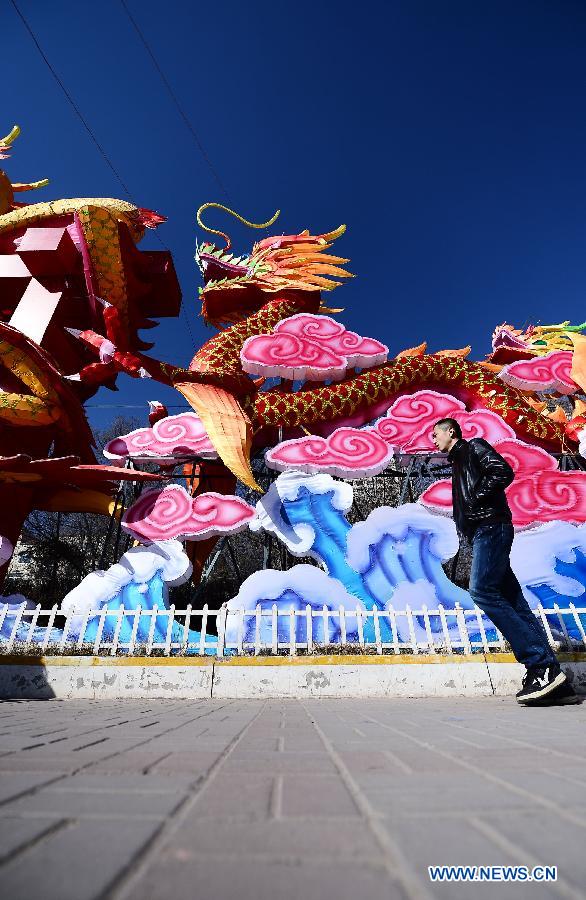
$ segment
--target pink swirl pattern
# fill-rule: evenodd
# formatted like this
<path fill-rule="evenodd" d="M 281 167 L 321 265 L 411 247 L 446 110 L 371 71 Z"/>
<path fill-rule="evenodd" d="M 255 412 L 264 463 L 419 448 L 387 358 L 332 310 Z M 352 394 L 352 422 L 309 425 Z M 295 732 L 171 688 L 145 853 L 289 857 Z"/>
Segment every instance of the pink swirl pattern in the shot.
<path fill-rule="evenodd" d="M 322 380 L 328 379 L 339 380 L 344 377 L 347 367 L 346 357 L 334 353 L 319 344 L 289 334 L 256 335 L 247 339 L 241 351 L 242 368 L 250 374 L 287 378 L 293 380 L 303 379 Z"/>
<path fill-rule="evenodd" d="M 301 380 L 339 380 L 344 377 L 346 370 L 354 367 L 367 368 L 386 362 L 388 355 L 388 347 L 380 342 L 370 338 L 366 338 L 346 329 L 342 324 L 327 316 L 302 313 L 285 319 L 278 323 L 271 335 L 252 336 L 245 341 L 241 351 L 241 360 L 244 371 L 250 374 Z"/>
<path fill-rule="evenodd" d="M 530 445 L 515 439 L 498 441 L 498 451 L 507 461 L 515 473 L 515 477 L 524 477 L 548 471 L 558 472 L 556 459 L 544 450 L 536 446 Z"/>
<path fill-rule="evenodd" d="M 333 432 L 329 437 L 325 438 L 313 435 L 297 439 L 285 441 L 268 451 L 265 456 L 267 466 L 280 472 L 295 471 L 309 474 L 326 473 L 348 479 L 371 477 L 380 473 L 388 466 L 393 454 L 393 448 L 371 429 L 360 429 L 348 427 L 342 427 Z"/>
<path fill-rule="evenodd" d="M 568 395 L 577 391 L 579 387 L 571 376 L 573 353 L 569 351 L 551 351 L 543 356 L 528 360 L 519 360 L 504 367 L 499 376 L 504 382 L 518 389 L 544 392 L 555 391 L 559 393 Z"/>
<path fill-rule="evenodd" d="M 513 524 L 520 529 L 554 520 L 578 523 L 586 521 L 586 479 L 583 472 L 575 471 L 564 472 L 546 471 L 539 474 L 521 478 L 509 488 L 507 494 L 513 517 Z"/>
<path fill-rule="evenodd" d="M 468 413 L 463 402 L 452 396 L 431 390 L 422 390 L 410 395 L 401 396 L 389 408 L 385 416 L 377 421 L 374 428 L 381 437 L 404 452 L 435 451 L 435 446 L 432 439 L 433 428 L 438 419 L 450 417 L 459 422 L 465 439 L 481 437 L 492 443 L 515 436 L 513 429 L 498 415 L 488 410 L 476 410 Z"/>
<path fill-rule="evenodd" d="M 127 458 L 139 459 L 144 458 L 161 461 L 174 461 L 187 457 L 196 456 L 207 459 L 217 459 L 217 454 L 200 419 L 193 411 L 177 415 L 168 416 L 160 420 L 152 427 L 140 428 L 109 441 L 104 448 L 103 452 L 106 457 L 120 463 Z"/>
<path fill-rule="evenodd" d="M 517 440 L 510 439 L 495 444 L 495 448 L 509 463 L 515 472 L 515 479 L 506 491 L 507 498 L 512 514 L 514 526 L 520 530 L 555 520 L 579 523 L 586 522 L 586 474 L 580 471 L 558 471 L 556 460 L 545 451 Z M 446 479 L 432 485 L 421 495 L 419 502 L 435 512 L 447 515 L 452 515 L 451 481 Z"/>
<path fill-rule="evenodd" d="M 211 492 L 201 494 L 194 499 L 181 485 L 171 484 L 161 489 L 147 490 L 139 498 L 123 515 L 122 527 L 140 541 L 144 543 L 177 539 L 201 540 L 224 533 L 241 531 L 255 515 L 255 510 L 239 497 Z"/>

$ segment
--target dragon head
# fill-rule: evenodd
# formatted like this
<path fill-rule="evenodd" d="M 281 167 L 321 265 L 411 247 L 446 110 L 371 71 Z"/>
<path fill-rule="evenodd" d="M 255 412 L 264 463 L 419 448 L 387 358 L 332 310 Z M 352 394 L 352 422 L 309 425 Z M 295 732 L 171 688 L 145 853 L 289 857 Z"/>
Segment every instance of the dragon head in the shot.
<path fill-rule="evenodd" d="M 14 193 L 37 189 L 46 186 L 49 182 L 47 178 L 36 182 L 26 183 L 13 183 L 5 172 L 0 169 L 0 215 L 27 204 L 16 203 L 14 199 Z M 0 138 L 0 159 L 8 158 L 12 143 L 20 135 L 20 128 L 15 125 L 7 136 Z"/>
<path fill-rule="evenodd" d="M 586 327 L 586 323 L 574 326 L 570 325 L 569 321 L 565 321 L 556 325 L 530 325 L 524 331 L 506 323 L 498 326 L 493 333 L 492 340 L 492 352 L 489 358 L 492 362 L 506 364 L 519 359 L 541 356 L 553 351 L 563 350 L 574 351 L 573 335 L 582 333 Z"/>
<path fill-rule="evenodd" d="M 334 278 L 352 277 L 342 266 L 350 260 L 325 253 L 336 239 L 345 232 L 344 224 L 332 232 L 313 236 L 306 230 L 296 235 L 284 235 L 266 238 L 254 244 L 251 253 L 237 256 L 230 252 L 231 242 L 227 235 L 204 225 L 201 220 L 202 211 L 211 206 L 222 209 L 250 227 L 265 228 L 273 224 L 280 212 L 266 223 L 258 224 L 251 223 L 221 204 L 207 203 L 198 210 L 198 224 L 205 230 L 224 238 L 227 246 L 219 247 L 209 242 L 198 244 L 195 258 L 204 279 L 204 287 L 199 289 L 203 318 L 207 323 L 220 327 L 240 321 L 255 312 L 266 303 L 270 295 L 286 295 L 292 292 L 317 292 L 334 289 L 342 283 Z"/>

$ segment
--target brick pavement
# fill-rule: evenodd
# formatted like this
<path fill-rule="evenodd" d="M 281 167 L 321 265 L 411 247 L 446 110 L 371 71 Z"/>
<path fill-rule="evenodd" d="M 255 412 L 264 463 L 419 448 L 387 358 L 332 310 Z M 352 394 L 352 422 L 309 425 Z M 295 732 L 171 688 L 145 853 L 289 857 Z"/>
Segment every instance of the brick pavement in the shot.
<path fill-rule="evenodd" d="M 12 900 L 163 900 L 225 900 L 234 896 L 241 900 L 377 900 L 393 898 L 580 898 L 585 896 L 586 706 L 528 710 L 518 707 L 510 698 L 360 700 L 4 702 L 0 707 L 0 897 Z M 557 884 L 430 884 L 426 866 L 445 863 L 473 865 L 558 865 Z"/>

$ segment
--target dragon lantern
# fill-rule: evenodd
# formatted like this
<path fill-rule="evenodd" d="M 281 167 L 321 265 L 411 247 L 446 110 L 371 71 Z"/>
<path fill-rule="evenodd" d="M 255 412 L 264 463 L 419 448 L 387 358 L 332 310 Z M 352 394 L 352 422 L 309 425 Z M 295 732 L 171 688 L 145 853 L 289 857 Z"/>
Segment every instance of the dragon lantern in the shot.
<path fill-rule="evenodd" d="M 342 311 L 324 306 L 321 292 L 336 289 L 349 274 L 343 267 L 349 260 L 328 252 L 345 230 L 345 225 L 331 232 L 312 236 L 308 230 L 295 235 L 279 235 L 256 242 L 250 254 L 234 256 L 228 236 L 224 248 L 208 242 L 198 245 L 196 258 L 205 282 L 200 291 L 202 319 L 221 330 L 198 350 L 187 369 L 173 368 L 139 352 L 129 355 L 113 347 L 112 357 L 118 369 L 136 377 L 142 372 L 174 386 L 185 396 L 205 425 L 206 431 L 228 469 L 250 487 L 256 487 L 248 460 L 252 445 L 267 446 L 281 437 L 294 436 L 310 430 L 327 435 L 341 425 L 361 426 L 383 414 L 397 398 L 425 387 L 452 395 L 464 402 L 469 410 L 484 409 L 498 413 L 514 430 L 518 437 L 559 453 L 567 439 L 559 423 L 546 415 L 529 393 L 508 384 L 499 376 L 503 366 L 491 358 L 476 363 L 467 359 L 469 348 L 428 353 L 426 344 L 400 352 L 395 358 L 347 367 L 343 377 L 317 379 L 294 377 L 299 365 L 275 387 L 263 377 L 252 379 L 241 354 L 245 345 L 252 337 L 272 334 L 284 320 L 303 315 L 324 317 Z M 112 350 L 111 335 L 101 335 L 88 330 L 78 336 L 97 353 Z"/>
<path fill-rule="evenodd" d="M 249 254 L 234 255 L 228 235 L 203 225 L 202 212 L 216 206 L 252 228 L 270 228 L 277 216 L 257 226 L 219 204 L 205 204 L 198 213 L 199 226 L 223 239 L 224 247 L 208 240 L 197 247 L 196 260 L 204 278 L 200 296 L 202 319 L 219 330 L 184 367 L 153 359 L 137 332 L 154 326 L 153 316 L 178 315 L 180 294 L 170 253 L 137 250 L 143 231 L 164 221 L 158 214 L 115 199 L 76 199 L 24 205 L 15 202 L 13 193 L 45 184 L 13 184 L 0 172 L 0 453 L 0 476 L 4 500 L 0 532 L 14 543 L 29 509 L 108 511 L 113 483 L 124 476 L 124 469 L 97 465 L 82 404 L 101 386 L 112 388 L 119 373 L 149 378 L 176 387 L 197 414 L 197 440 L 206 447 L 194 493 L 201 493 L 206 474 L 213 470 L 221 493 L 233 492 L 236 479 L 257 490 L 250 463 L 251 450 L 313 434 L 327 440 L 341 430 L 361 428 L 399 408 L 396 404 L 423 391 L 456 404 L 465 412 L 495 414 L 515 438 L 554 453 L 576 448 L 582 401 L 575 398 L 573 426 L 559 406 L 553 413 L 538 395 L 544 378 L 563 394 L 579 393 L 586 383 L 582 326 L 541 326 L 524 333 L 505 324 L 495 332 L 492 355 L 479 363 L 468 359 L 470 348 L 429 352 L 425 343 L 390 357 L 386 346 L 348 331 L 333 317 L 342 310 L 326 306 L 322 298 L 349 277 L 348 260 L 330 251 L 346 226 L 321 234 L 302 233 L 267 237 L 255 243 Z M 18 132 L 14 130 L 0 144 L 0 150 L 7 151 Z M 539 360 L 540 372 L 514 369 Z M 198 551 L 200 563 L 209 547 L 204 540 Z M 409 422 L 416 412 L 408 408 Z"/>

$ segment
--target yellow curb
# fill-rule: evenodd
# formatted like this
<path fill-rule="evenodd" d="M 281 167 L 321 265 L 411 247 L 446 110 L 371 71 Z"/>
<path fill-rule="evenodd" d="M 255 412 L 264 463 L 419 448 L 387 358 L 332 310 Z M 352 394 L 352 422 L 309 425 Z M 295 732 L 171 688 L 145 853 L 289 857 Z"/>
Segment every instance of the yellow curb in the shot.
<path fill-rule="evenodd" d="M 487 663 L 516 663 L 517 661 L 512 653 L 498 652 L 484 654 Z M 556 654 L 557 660 L 562 663 L 567 662 L 586 662 L 586 652 L 561 652 Z"/>
<path fill-rule="evenodd" d="M 482 653 L 469 655 L 441 654 L 428 655 L 418 654 L 344 655 L 280 656 L 234 657 L 215 658 L 216 664 L 224 666 L 316 666 L 333 665 L 420 665 L 476 662 L 484 664 L 484 657 Z"/>
<path fill-rule="evenodd" d="M 506 664 L 517 663 L 512 653 L 498 652 L 485 654 L 480 652 L 473 654 L 392 654 L 360 655 L 348 654 L 297 656 L 266 656 L 218 657 L 209 655 L 184 657 L 127 657 L 73 656 L 45 656 L 0 655 L 0 666 L 22 666 L 109 667 L 132 666 L 137 667 L 207 667 L 215 665 L 238 667 L 277 666 L 297 666 L 374 665 L 432 665 L 477 663 Z M 586 662 L 586 653 L 560 653 L 556 655 L 560 662 Z"/>
<path fill-rule="evenodd" d="M 513 654 L 509 652 L 491 652 L 483 654 L 487 663 L 515 663 L 517 662 Z M 585 657 L 586 660 L 586 654 Z"/>

